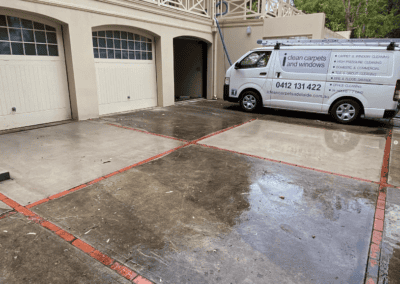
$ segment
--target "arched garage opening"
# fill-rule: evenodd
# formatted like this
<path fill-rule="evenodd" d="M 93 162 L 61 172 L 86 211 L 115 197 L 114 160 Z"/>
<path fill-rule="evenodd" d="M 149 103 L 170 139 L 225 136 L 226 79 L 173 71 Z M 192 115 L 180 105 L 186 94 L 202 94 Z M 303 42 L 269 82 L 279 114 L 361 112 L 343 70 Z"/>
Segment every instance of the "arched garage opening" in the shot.
<path fill-rule="evenodd" d="M 186 37 L 178 37 L 173 40 L 174 58 L 174 69 L 175 101 L 185 100 L 199 98 L 207 98 L 207 53 L 208 43 L 197 38 L 184 36 Z"/>
<path fill-rule="evenodd" d="M 10 129 L 71 119 L 71 111 L 63 41 L 61 25 L 44 17 L 6 9 L 0 9 L 0 130 Z"/>
<path fill-rule="evenodd" d="M 92 34 L 93 46 L 93 54 L 95 62 L 97 81 L 97 87 L 99 103 L 99 114 L 104 115 L 157 106 L 157 91 L 156 72 L 154 42 L 154 36 L 144 31 L 130 27 L 122 26 L 105 26 L 93 28 Z"/>

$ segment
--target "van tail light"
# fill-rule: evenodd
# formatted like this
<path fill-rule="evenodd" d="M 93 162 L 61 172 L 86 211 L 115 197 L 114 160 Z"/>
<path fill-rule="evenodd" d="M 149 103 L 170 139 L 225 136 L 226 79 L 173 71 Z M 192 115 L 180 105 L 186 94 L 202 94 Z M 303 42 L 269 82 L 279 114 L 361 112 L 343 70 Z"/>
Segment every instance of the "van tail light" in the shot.
<path fill-rule="evenodd" d="M 399 101 L 400 99 L 400 80 L 397 80 L 396 86 L 393 99 L 395 101 Z"/>

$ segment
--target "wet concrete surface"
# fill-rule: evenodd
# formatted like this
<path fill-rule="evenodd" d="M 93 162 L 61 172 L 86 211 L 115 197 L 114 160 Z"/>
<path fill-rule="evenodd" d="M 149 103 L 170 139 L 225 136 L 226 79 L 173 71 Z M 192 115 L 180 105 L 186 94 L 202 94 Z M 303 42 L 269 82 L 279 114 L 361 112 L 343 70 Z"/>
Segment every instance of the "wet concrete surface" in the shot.
<path fill-rule="evenodd" d="M 374 135 L 364 135 L 347 132 L 309 127 L 296 126 L 291 124 L 260 120 L 256 120 L 231 130 L 201 141 L 199 143 L 207 145 L 276 160 L 350 176 L 379 182 L 380 178 L 385 144 L 385 137 Z"/>
<path fill-rule="evenodd" d="M 33 208 L 35 212 L 74 234 L 98 249 L 118 260 L 157 283 L 363 283 L 372 228 L 378 185 L 321 173 L 226 152 L 193 145 L 176 151 L 165 157 L 137 167 L 71 194 Z"/>
<path fill-rule="evenodd" d="M 295 125 L 306 125 L 312 127 L 344 131 L 359 134 L 385 135 L 390 127 L 389 120 L 376 120 L 362 119 L 358 121 L 353 125 L 342 125 L 337 123 L 328 115 L 317 114 L 283 110 L 263 108 L 254 113 L 247 113 L 241 110 L 239 104 L 231 103 L 220 100 L 198 100 L 194 101 L 180 102 L 173 106 L 161 108 L 157 108 L 129 113 L 103 117 L 99 120 L 109 123 L 113 123 L 129 127 L 145 130 L 150 132 L 169 136 L 186 140 L 194 140 L 202 137 L 208 134 L 242 123 L 251 119 L 257 119 L 289 123 Z"/>
<path fill-rule="evenodd" d="M 389 172 L 389 176 L 388 180 L 389 184 L 395 185 L 396 186 L 400 186 L 400 174 L 399 176 L 400 170 L 400 129 L 393 129 L 392 140 L 390 157 Z"/>
<path fill-rule="evenodd" d="M 68 283 L 73 284 L 78 283 L 82 284 L 97 283 L 119 283 L 123 284 L 132 283 L 120 276 L 115 272 L 96 261 L 73 246 L 67 243 L 59 237 L 37 224 L 29 222 L 27 218 L 19 214 L 16 214 L 0 220 L 0 283 L 9 284 L 34 283 L 36 284 L 51 283 Z"/>
<path fill-rule="evenodd" d="M 107 122 L 148 131 L 148 132 L 165 135 L 176 138 L 190 141 L 195 140 L 211 133 L 239 124 L 243 123 L 253 118 L 252 116 L 245 113 L 236 114 L 236 113 L 219 108 L 207 107 L 201 105 L 201 101 L 181 103 L 174 106 L 162 108 L 156 108 L 149 110 L 145 110 L 131 113 L 112 116 L 102 117 L 101 120 Z M 199 103 L 200 107 L 196 107 Z"/>
<path fill-rule="evenodd" d="M 387 188 L 386 211 L 385 216 L 384 229 L 380 261 L 379 280 L 379 284 L 400 284 L 400 190 L 395 188 Z"/>
<path fill-rule="evenodd" d="M 23 205 L 26 205 L 60 192 L 77 186 L 156 155 L 179 146 L 184 143 L 169 139 L 155 136 L 89 121 L 84 121 L 4 135 L 0 135 L 0 167 L 10 172 L 12 180 L 0 182 L 0 192 Z"/>
<path fill-rule="evenodd" d="M 0 215 L 12 210 L 12 208 L 0 201 Z"/>

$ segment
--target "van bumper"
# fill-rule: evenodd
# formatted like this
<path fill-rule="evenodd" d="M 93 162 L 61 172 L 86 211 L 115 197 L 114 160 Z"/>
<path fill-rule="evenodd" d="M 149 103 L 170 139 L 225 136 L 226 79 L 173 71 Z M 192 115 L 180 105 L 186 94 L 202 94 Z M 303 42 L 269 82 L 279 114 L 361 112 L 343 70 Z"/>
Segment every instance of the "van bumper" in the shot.
<path fill-rule="evenodd" d="M 223 96 L 224 101 L 233 102 L 237 102 L 240 100 L 237 98 L 231 97 L 229 96 L 229 92 L 230 86 L 228 85 L 224 85 Z"/>

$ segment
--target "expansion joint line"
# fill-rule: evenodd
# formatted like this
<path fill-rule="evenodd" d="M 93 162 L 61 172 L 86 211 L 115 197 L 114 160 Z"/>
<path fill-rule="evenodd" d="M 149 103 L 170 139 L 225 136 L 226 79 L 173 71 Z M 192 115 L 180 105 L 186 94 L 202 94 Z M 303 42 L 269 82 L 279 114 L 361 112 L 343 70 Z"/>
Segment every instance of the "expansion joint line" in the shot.
<path fill-rule="evenodd" d="M 389 130 L 386 140 L 382 165 L 381 173 L 381 177 L 379 185 L 378 197 L 376 205 L 373 228 L 371 237 L 368 257 L 368 261 L 366 269 L 365 278 L 365 284 L 378 284 L 381 251 L 382 245 L 382 240 L 384 228 L 384 218 L 385 216 L 387 187 L 393 187 L 388 183 L 389 167 L 390 155 L 392 139 L 392 130 Z"/>

